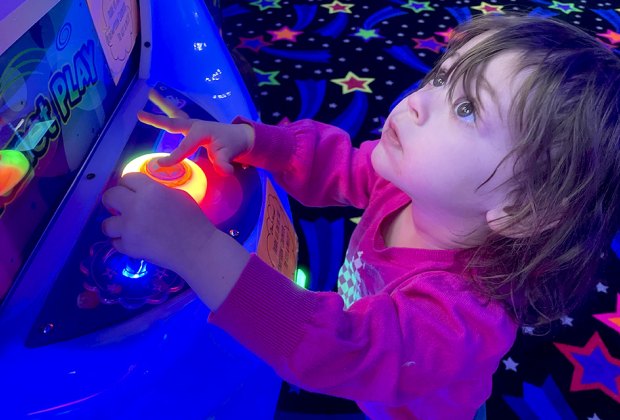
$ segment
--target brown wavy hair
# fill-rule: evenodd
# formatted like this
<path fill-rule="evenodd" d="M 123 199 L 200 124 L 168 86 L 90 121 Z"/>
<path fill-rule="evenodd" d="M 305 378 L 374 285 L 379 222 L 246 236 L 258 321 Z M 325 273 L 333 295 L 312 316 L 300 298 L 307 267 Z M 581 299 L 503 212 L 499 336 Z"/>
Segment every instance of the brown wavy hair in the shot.
<path fill-rule="evenodd" d="M 482 73 L 491 59 L 506 52 L 518 52 L 521 58 L 516 73 L 525 71 L 525 81 L 513 101 L 508 120 L 515 143 L 513 149 L 501 164 L 514 161 L 514 177 L 510 182 L 510 206 L 504 209 L 508 216 L 501 231 L 491 234 L 483 244 L 475 249 L 469 267 L 479 291 L 489 298 L 502 301 L 518 323 L 536 326 L 546 324 L 573 311 L 594 286 L 595 274 L 602 252 L 607 249 L 618 228 L 620 198 L 620 59 L 601 42 L 580 29 L 561 21 L 520 15 L 488 15 L 477 17 L 457 27 L 445 54 L 424 82 L 431 80 L 445 61 L 467 42 L 481 34 L 488 36 L 456 60 L 447 73 L 450 96 L 459 80 L 476 107 Z"/>

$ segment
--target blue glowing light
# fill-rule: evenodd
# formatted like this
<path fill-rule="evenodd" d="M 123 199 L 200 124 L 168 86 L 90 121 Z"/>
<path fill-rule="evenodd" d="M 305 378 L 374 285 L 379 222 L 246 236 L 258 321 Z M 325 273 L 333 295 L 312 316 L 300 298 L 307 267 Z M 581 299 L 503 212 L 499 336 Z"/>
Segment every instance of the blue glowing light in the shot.
<path fill-rule="evenodd" d="M 122 272 L 123 276 L 133 279 L 141 278 L 145 276 L 148 272 L 147 268 L 147 264 L 144 260 L 140 260 L 128 259 L 126 266 Z"/>

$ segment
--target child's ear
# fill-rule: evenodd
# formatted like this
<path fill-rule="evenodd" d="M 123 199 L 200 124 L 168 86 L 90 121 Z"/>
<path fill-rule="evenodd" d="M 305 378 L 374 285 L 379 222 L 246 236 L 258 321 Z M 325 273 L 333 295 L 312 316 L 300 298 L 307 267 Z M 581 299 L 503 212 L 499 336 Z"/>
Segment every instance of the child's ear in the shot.
<path fill-rule="evenodd" d="M 505 211 L 506 205 L 501 205 L 488 211 L 486 215 L 487 224 L 492 231 L 503 236 L 516 239 L 530 236 L 534 234 L 535 223 L 527 223 L 527 221 L 522 221 L 518 223 L 514 223 L 512 216 Z M 546 225 L 543 230 L 544 231 L 552 228 L 558 224 L 559 220 L 556 220 Z"/>
<path fill-rule="evenodd" d="M 511 238 L 521 238 L 529 236 L 529 229 L 522 224 L 514 225 L 511 216 L 505 212 L 505 205 L 501 205 L 486 212 L 486 218 L 487 224 L 492 231 L 503 236 Z"/>

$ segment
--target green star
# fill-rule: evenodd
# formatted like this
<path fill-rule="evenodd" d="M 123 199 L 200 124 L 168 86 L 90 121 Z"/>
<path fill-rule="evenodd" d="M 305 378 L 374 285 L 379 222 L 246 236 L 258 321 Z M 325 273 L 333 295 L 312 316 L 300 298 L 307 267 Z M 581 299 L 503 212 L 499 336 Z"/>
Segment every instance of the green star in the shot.
<path fill-rule="evenodd" d="M 253 70 L 257 76 L 258 82 L 258 86 L 269 85 L 281 85 L 276 79 L 276 77 L 279 73 L 279 71 L 274 71 L 270 72 L 266 71 L 262 71 L 254 67 Z"/>
<path fill-rule="evenodd" d="M 260 11 L 263 11 L 267 9 L 274 8 L 281 8 L 280 4 L 279 4 L 281 0 L 257 0 L 249 4 L 254 6 L 259 7 Z"/>
<path fill-rule="evenodd" d="M 381 36 L 377 33 L 377 29 L 369 29 L 359 28 L 357 32 L 352 35 L 357 36 L 362 38 L 366 41 L 373 38 L 378 38 Z"/>
<path fill-rule="evenodd" d="M 434 8 L 430 6 L 430 2 L 417 2 L 412 0 L 408 0 L 408 4 L 405 5 L 401 5 L 401 7 L 410 9 L 414 11 L 415 13 L 419 13 L 425 11 L 432 11 L 436 10 Z"/>
<path fill-rule="evenodd" d="M 575 3 L 562 3 L 555 0 L 553 0 L 553 5 L 549 6 L 550 9 L 555 9 L 561 11 L 566 14 L 570 14 L 572 12 L 583 12 L 583 10 L 578 8 L 573 4 Z"/>

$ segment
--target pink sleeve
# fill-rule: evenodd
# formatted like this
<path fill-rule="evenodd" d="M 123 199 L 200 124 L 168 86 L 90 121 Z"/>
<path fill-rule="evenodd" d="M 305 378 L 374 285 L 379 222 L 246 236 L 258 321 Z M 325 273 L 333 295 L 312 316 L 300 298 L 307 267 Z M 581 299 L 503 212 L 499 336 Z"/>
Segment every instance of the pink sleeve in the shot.
<path fill-rule="evenodd" d="M 360 149 L 352 147 L 349 135 L 337 127 L 310 120 L 303 120 L 284 126 L 270 126 L 237 117 L 233 122 L 251 124 L 255 130 L 255 143 L 251 152 L 236 159 L 237 162 L 263 168 L 272 173 L 278 183 L 292 196 L 306 206 L 353 206 L 359 208 L 366 208 L 372 186 L 377 177 L 371 165 L 370 156 L 376 142 L 364 142 Z"/>
<path fill-rule="evenodd" d="M 491 305 L 483 306 L 474 296 L 459 289 L 460 284 L 453 275 L 432 273 L 436 278 L 414 278 L 390 294 L 379 294 L 360 299 L 346 311 L 339 295 L 333 292 L 311 292 L 300 288 L 253 255 L 237 283 L 223 304 L 210 317 L 210 321 L 223 328 L 274 368 L 283 379 L 309 390 L 360 401 L 373 401 L 397 405 L 455 383 L 480 378 L 488 383 L 489 393 L 491 377 L 504 353 L 508 351 L 514 339 L 515 327 L 501 308 Z"/>

